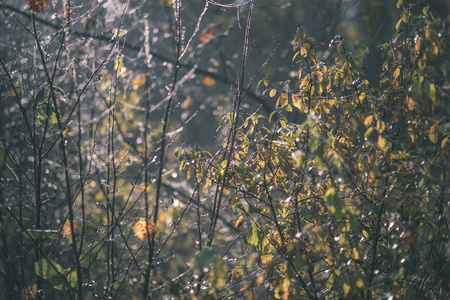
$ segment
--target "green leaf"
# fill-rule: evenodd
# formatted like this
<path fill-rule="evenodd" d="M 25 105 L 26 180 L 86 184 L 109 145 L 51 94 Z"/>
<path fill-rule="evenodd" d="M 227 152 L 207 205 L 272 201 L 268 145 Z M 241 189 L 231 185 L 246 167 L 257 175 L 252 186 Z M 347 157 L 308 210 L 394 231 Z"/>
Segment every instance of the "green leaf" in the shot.
<path fill-rule="evenodd" d="M 45 238 L 56 239 L 62 238 L 62 234 L 60 231 L 56 230 L 44 230 L 30 229 L 25 232 L 22 233 L 25 237 L 35 239 Z"/>
<path fill-rule="evenodd" d="M 62 291 L 67 290 L 67 283 L 69 283 L 72 287 L 76 286 L 77 282 L 77 278 L 75 270 L 68 269 L 64 269 L 57 263 L 53 261 L 46 259 L 41 259 L 35 263 L 35 273 L 40 277 L 48 281 L 54 288 Z"/>
<path fill-rule="evenodd" d="M 343 286 L 343 290 L 345 295 L 347 295 L 349 293 L 350 289 L 350 285 L 346 283 L 344 283 Z"/>
<path fill-rule="evenodd" d="M 256 248 L 259 244 L 259 240 L 258 229 L 256 225 L 254 223 L 252 226 L 247 232 L 244 237 L 244 242 L 248 244 L 254 245 Z"/>
<path fill-rule="evenodd" d="M 127 33 L 127 30 L 124 30 L 120 29 L 119 31 L 117 28 L 114 34 L 111 38 L 111 40 L 113 40 L 117 38 L 119 38 Z"/>

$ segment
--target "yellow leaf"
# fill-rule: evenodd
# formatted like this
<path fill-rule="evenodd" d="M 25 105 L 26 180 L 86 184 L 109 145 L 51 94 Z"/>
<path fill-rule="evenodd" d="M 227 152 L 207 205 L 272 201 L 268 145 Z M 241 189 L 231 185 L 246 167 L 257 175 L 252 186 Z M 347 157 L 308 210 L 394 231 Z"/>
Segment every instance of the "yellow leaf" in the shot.
<path fill-rule="evenodd" d="M 307 49 L 306 51 L 305 47 L 301 47 L 301 50 L 300 50 L 302 57 L 306 57 L 307 55 Z"/>
<path fill-rule="evenodd" d="M 373 115 L 369 115 L 369 116 L 365 118 L 364 123 L 364 124 L 366 127 L 367 128 L 372 124 L 373 120 Z"/>
<path fill-rule="evenodd" d="M 271 89 L 269 93 L 269 95 L 270 97 L 274 97 L 276 94 L 276 89 Z"/>
<path fill-rule="evenodd" d="M 358 249 L 355 247 L 352 249 L 353 255 L 353 259 L 357 259 L 356 260 L 360 259 L 360 257 Z"/>
<path fill-rule="evenodd" d="M 157 232 L 157 228 L 155 224 L 151 221 L 141 217 L 138 221 L 134 224 L 133 229 L 134 232 L 137 237 L 142 240 L 147 240 L 148 238 L 148 234 L 149 232 L 150 236 L 155 236 Z"/>
<path fill-rule="evenodd" d="M 146 80 L 146 77 L 145 76 L 142 76 L 138 77 L 132 80 L 132 82 L 131 82 L 133 86 L 133 88 L 137 88 L 145 84 Z"/>
<path fill-rule="evenodd" d="M 236 277 L 240 279 L 241 278 L 242 278 L 244 274 L 243 270 L 239 267 L 237 267 L 234 269 L 234 273 Z"/>
<path fill-rule="evenodd" d="M 416 105 L 416 104 L 412 98 L 408 96 L 407 97 L 407 103 L 408 109 L 409 111 L 413 111 Z"/>
<path fill-rule="evenodd" d="M 294 94 L 292 94 L 292 99 L 293 105 L 297 108 L 301 110 L 301 106 L 300 97 L 299 99 L 298 95 Z"/>
<path fill-rule="evenodd" d="M 376 128 L 379 133 L 382 133 L 384 131 L 385 127 L 385 123 L 383 121 L 379 120 L 377 120 L 377 123 Z"/>
<path fill-rule="evenodd" d="M 416 143 L 418 137 L 413 128 L 409 128 L 408 131 L 410 138 L 413 143 Z"/>
<path fill-rule="evenodd" d="M 116 72 L 121 72 L 121 71 L 123 67 L 123 56 L 121 55 L 116 58 L 114 66 L 114 70 L 118 71 Z"/>
<path fill-rule="evenodd" d="M 362 232 L 365 238 L 368 239 L 369 239 L 369 234 L 366 230 L 362 230 Z"/>
<path fill-rule="evenodd" d="M 68 126 L 67 125 L 63 131 L 63 134 L 66 135 L 74 130 L 72 129 L 74 128 L 72 128 Z"/>
<path fill-rule="evenodd" d="M 270 263 L 270 262 L 272 259 L 272 254 L 263 254 L 265 255 L 261 255 L 261 263 L 265 265 L 269 263 Z"/>
<path fill-rule="evenodd" d="M 397 23 L 395 27 L 397 31 L 398 31 L 401 24 L 402 23 L 402 19 L 400 19 Z"/>
<path fill-rule="evenodd" d="M 350 285 L 349 285 L 346 283 L 344 283 L 343 288 L 344 294 L 347 295 L 349 293 L 350 289 Z"/>
<path fill-rule="evenodd" d="M 403 4 L 403 0 L 399 0 L 396 5 L 397 9 L 398 8 Z"/>
<path fill-rule="evenodd" d="M 438 126 L 437 122 L 433 124 L 433 125 L 428 132 L 428 135 L 432 143 L 436 144 L 438 140 L 438 135 L 437 124 Z"/>
<path fill-rule="evenodd" d="M 447 136 L 446 139 L 445 137 L 441 143 L 441 146 L 443 149 L 449 139 L 450 137 L 450 136 Z"/>
<path fill-rule="evenodd" d="M 435 102 L 436 104 L 436 92 L 435 85 L 432 83 L 430 83 L 429 87 L 430 93 L 430 97 L 434 104 Z"/>
<path fill-rule="evenodd" d="M 288 94 L 286 93 L 281 93 L 281 94 L 279 98 L 280 104 L 282 106 L 286 106 L 288 103 Z"/>
<path fill-rule="evenodd" d="M 14 90 L 6 93 L 4 96 L 4 98 L 12 96 L 14 96 L 19 93 L 23 91 L 24 89 L 25 88 L 20 88 L 15 90 Z"/>
<path fill-rule="evenodd" d="M 362 278 L 358 278 L 358 281 L 357 279 L 356 284 L 358 288 L 362 288 L 364 286 L 364 282 Z"/>
<path fill-rule="evenodd" d="M 365 99 L 366 95 L 364 92 L 362 93 L 360 93 L 359 97 L 359 101 L 363 101 Z"/>
<path fill-rule="evenodd" d="M 216 84 L 216 80 L 213 78 L 209 76 L 204 76 L 202 79 L 202 83 L 206 86 L 210 87 L 215 85 Z"/>
<path fill-rule="evenodd" d="M 242 227 L 243 223 L 243 215 L 239 216 L 235 222 L 235 227 L 238 228 Z"/>
<path fill-rule="evenodd" d="M 379 135 L 378 138 L 378 147 L 381 149 L 385 149 L 386 145 L 386 139 L 381 135 Z"/>
<path fill-rule="evenodd" d="M 422 41 L 422 37 L 420 36 L 419 36 L 416 41 L 415 48 L 416 53 L 417 51 L 416 55 L 420 52 L 421 48 Z"/>
<path fill-rule="evenodd" d="M 401 68 L 397 67 L 394 72 L 393 75 L 394 79 L 397 79 L 399 77 L 400 73 L 400 69 Z"/>
<path fill-rule="evenodd" d="M 113 40 L 117 38 L 119 38 L 127 33 L 127 30 L 117 29 L 116 30 L 114 34 L 111 38 L 111 40 Z"/>

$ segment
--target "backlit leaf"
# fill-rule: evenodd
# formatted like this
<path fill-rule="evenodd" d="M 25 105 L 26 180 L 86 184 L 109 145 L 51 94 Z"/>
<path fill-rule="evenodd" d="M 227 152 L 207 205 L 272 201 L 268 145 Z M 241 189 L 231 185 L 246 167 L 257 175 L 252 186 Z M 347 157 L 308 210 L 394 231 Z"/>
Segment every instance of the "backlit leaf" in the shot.
<path fill-rule="evenodd" d="M 67 282 L 71 287 L 75 287 L 77 283 L 77 278 L 75 269 L 63 269 L 57 262 L 46 259 L 41 259 L 35 263 L 35 273 L 40 277 L 46 280 L 56 289 L 64 291 L 67 290 Z"/>
<path fill-rule="evenodd" d="M 29 238 L 30 237 L 34 239 L 47 238 L 54 239 L 58 239 L 62 237 L 62 233 L 60 231 L 56 230 L 43 230 L 32 229 L 25 231 L 28 233 L 27 235 L 24 231 L 24 236 Z"/>
<path fill-rule="evenodd" d="M 275 96 L 277 91 L 275 90 L 277 89 L 271 89 L 269 93 L 270 98 L 271 97 L 274 97 Z"/>
<path fill-rule="evenodd" d="M 150 220 L 144 219 L 146 218 L 141 217 L 133 226 L 133 230 L 135 234 L 139 239 L 144 241 L 148 239 L 148 234 L 150 234 L 150 236 L 155 236 L 157 232 L 157 228 L 155 224 Z"/>
<path fill-rule="evenodd" d="M 301 51 L 300 51 L 302 56 L 305 57 L 307 56 L 307 49 L 306 51 L 305 47 L 301 47 Z"/>
<path fill-rule="evenodd" d="M 123 57 L 124 56 L 120 55 L 116 58 L 114 65 L 114 70 L 118 71 L 116 72 L 121 72 L 121 71 L 123 67 Z"/>
<path fill-rule="evenodd" d="M 117 28 L 114 34 L 111 38 L 111 40 L 113 40 L 117 38 L 119 38 L 127 33 L 127 30 L 124 30 L 120 29 L 119 31 Z"/>
<path fill-rule="evenodd" d="M 364 124 L 368 129 L 369 125 L 370 127 L 373 121 L 373 115 L 369 115 L 364 121 Z"/>
<path fill-rule="evenodd" d="M 244 237 L 245 237 L 246 244 L 247 243 L 256 246 L 258 246 L 259 242 L 258 229 L 256 225 L 254 223 L 252 226 L 247 232 Z"/>

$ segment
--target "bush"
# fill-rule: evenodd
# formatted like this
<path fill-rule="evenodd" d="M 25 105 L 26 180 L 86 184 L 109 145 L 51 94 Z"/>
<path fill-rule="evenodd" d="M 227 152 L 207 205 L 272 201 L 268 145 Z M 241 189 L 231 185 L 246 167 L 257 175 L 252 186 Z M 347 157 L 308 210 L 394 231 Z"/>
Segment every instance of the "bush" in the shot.
<path fill-rule="evenodd" d="M 377 81 L 367 79 L 365 66 L 374 54 L 363 48 L 348 50 L 344 38 L 336 36 L 326 45 L 309 36 L 300 25 L 292 42 L 294 52 L 292 78 L 274 82 L 269 74 L 257 82 L 244 82 L 249 50 L 254 1 L 248 2 L 243 49 L 237 80 L 230 81 L 207 68 L 201 69 L 195 59 L 215 36 L 215 27 L 198 29 L 210 3 L 197 15 L 195 28 L 188 39 L 181 23 L 183 11 L 180 0 L 145 3 L 111 1 L 103 18 L 97 4 L 72 6 L 67 2 L 52 2 L 54 13 L 40 17 L 48 2 L 30 0 L 31 13 L 0 3 L 9 32 L 3 34 L 14 42 L 1 50 L 2 89 L 0 131 L 0 222 L 1 232 L 0 295 L 5 298 L 118 299 L 215 299 L 236 298 L 317 299 L 321 298 L 442 299 L 449 298 L 449 217 L 448 206 L 450 127 L 448 100 L 448 24 L 434 15 L 425 3 L 396 3 L 401 16 L 395 27 L 396 34 L 379 48 L 385 57 Z M 223 115 L 215 137 L 219 144 L 216 150 L 182 144 L 179 134 L 197 114 L 188 109 L 198 88 L 183 85 L 201 73 L 200 83 L 206 89 L 221 81 L 232 86 L 233 106 L 227 113 L 226 100 L 214 99 L 211 104 L 222 107 L 214 112 Z M 161 43 L 160 49 L 171 48 L 173 60 L 154 51 L 153 45 L 171 36 L 170 44 Z M 259 101 L 260 109 L 243 102 L 249 96 Z M 168 11 L 174 27 L 163 24 Z M 125 22 L 140 24 L 127 32 Z M 242 3 L 236 2 L 238 24 Z M 223 36 L 231 30 L 223 21 Z M 130 53 L 140 52 L 134 61 Z M 133 18 L 125 13 L 131 7 Z"/>

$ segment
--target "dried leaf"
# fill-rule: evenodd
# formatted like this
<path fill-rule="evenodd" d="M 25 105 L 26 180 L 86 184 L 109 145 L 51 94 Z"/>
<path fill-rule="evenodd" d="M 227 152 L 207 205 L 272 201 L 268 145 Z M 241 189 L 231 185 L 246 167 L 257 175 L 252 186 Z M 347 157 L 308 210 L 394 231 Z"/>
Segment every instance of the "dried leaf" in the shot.
<path fill-rule="evenodd" d="M 44 10 L 48 3 L 48 0 L 29 0 L 30 10 L 31 11 L 37 13 L 41 12 Z"/>
<path fill-rule="evenodd" d="M 70 220 L 66 219 L 64 223 L 60 227 L 61 233 L 62 231 L 63 236 L 66 236 L 71 235 L 71 231 Z M 76 232 L 78 228 L 78 226 L 77 224 L 74 220 L 73 225 L 74 232 Z"/>
<path fill-rule="evenodd" d="M 35 284 L 33 284 L 22 289 L 20 293 L 20 300 L 24 300 L 33 299 L 37 296 L 37 285 Z"/>
<path fill-rule="evenodd" d="M 133 230 L 136 236 L 140 239 L 144 241 L 148 239 L 148 234 L 147 236 L 148 232 L 152 237 L 156 235 L 157 231 L 157 228 L 155 224 L 151 221 L 141 217 L 133 226 Z"/>
<path fill-rule="evenodd" d="M 206 86 L 210 87 L 215 85 L 216 84 L 216 80 L 213 78 L 208 76 L 204 76 L 202 79 L 202 83 Z"/>
<path fill-rule="evenodd" d="M 205 43 L 206 42 L 207 42 L 214 37 L 214 27 L 212 27 L 206 32 L 204 32 L 200 33 L 199 38 L 200 41 Z"/>
<path fill-rule="evenodd" d="M 139 77 L 138 77 L 132 80 L 132 84 L 135 89 L 145 84 L 146 80 L 146 77 L 145 76 L 141 76 Z"/>
<path fill-rule="evenodd" d="M 19 93 L 23 91 L 25 89 L 23 88 L 18 88 L 20 89 L 13 90 L 9 92 L 7 92 L 4 96 L 4 98 L 12 96 L 14 96 Z"/>
<path fill-rule="evenodd" d="M 193 103 L 194 102 L 192 97 L 188 96 L 181 104 L 181 108 L 186 109 L 190 107 Z"/>

